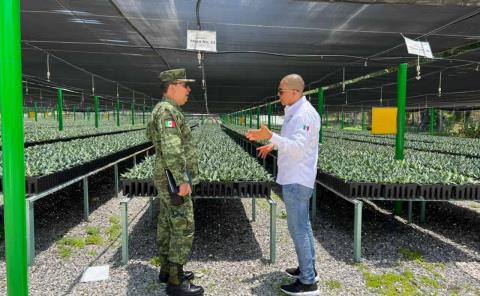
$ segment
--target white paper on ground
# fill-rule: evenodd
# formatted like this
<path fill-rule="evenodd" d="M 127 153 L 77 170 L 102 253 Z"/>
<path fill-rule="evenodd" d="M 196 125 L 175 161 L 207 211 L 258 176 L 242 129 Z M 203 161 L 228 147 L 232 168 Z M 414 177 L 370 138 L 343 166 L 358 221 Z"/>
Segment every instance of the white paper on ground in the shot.
<path fill-rule="evenodd" d="M 109 268 L 108 264 L 103 266 L 99 266 L 89 267 L 84 273 L 81 279 L 81 282 L 85 282 L 100 281 L 107 280 L 109 277 Z"/>

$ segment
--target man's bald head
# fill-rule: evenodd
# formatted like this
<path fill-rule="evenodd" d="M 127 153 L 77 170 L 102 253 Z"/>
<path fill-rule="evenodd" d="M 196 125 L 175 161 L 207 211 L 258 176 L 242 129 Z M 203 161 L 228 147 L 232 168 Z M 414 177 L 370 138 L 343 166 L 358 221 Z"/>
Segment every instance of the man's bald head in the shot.
<path fill-rule="evenodd" d="M 304 85 L 305 87 L 304 81 L 300 75 L 296 74 L 291 74 L 286 76 L 280 81 L 278 94 L 280 98 L 280 101 L 283 106 L 291 105 L 298 101 L 303 95 Z"/>
<path fill-rule="evenodd" d="M 303 78 L 299 75 L 297 74 L 290 74 L 282 78 L 281 82 L 285 82 L 289 89 L 293 89 L 297 90 L 301 93 L 303 93 L 305 85 Z"/>

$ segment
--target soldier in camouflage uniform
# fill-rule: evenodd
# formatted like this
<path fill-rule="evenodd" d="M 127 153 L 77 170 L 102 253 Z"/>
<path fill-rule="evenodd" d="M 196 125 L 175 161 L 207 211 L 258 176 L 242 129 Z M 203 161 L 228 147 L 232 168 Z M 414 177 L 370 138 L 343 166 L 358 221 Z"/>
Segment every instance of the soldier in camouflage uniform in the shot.
<path fill-rule="evenodd" d="M 167 295 L 203 295 L 203 288 L 189 283 L 194 277 L 193 272 L 183 271 L 183 267 L 186 263 L 191 250 L 194 236 L 194 217 L 192 200 L 190 195 L 192 189 L 189 184 L 189 180 L 186 171 L 190 173 L 194 184 L 198 178 L 198 172 L 196 152 L 191 135 L 191 131 L 180 108 L 187 102 L 190 89 L 187 83 L 195 81 L 187 78 L 185 69 L 175 69 L 160 73 L 159 77 L 162 83 L 164 94 L 162 101 L 155 106 L 152 112 L 152 117 L 147 127 L 147 137 L 155 144 L 156 156 L 154 172 L 154 183 L 159 193 L 160 205 L 157 233 L 157 240 L 159 245 L 161 269 L 159 276 L 159 281 L 167 283 Z M 171 204 L 165 172 L 165 168 L 170 170 L 179 188 L 179 195 L 183 197 L 183 204 L 175 206 Z"/>

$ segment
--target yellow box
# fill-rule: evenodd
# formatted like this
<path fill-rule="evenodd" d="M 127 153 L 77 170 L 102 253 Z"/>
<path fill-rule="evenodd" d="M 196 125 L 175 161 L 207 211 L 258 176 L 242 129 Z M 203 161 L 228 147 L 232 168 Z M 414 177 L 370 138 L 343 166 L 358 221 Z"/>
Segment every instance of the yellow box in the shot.
<path fill-rule="evenodd" d="M 28 112 L 28 118 L 29 118 L 31 119 L 35 117 L 35 112 L 30 112 L 32 111 Z"/>
<path fill-rule="evenodd" d="M 397 134 L 397 117 L 398 109 L 395 107 L 373 107 L 372 110 L 372 134 L 380 135 L 381 134 Z"/>

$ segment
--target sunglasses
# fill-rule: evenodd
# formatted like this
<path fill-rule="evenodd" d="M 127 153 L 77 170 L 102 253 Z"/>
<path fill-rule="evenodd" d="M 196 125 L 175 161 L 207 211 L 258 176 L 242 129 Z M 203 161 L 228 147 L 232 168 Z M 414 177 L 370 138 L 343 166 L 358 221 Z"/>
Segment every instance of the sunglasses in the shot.
<path fill-rule="evenodd" d="M 278 91 L 278 95 L 282 95 L 287 91 L 299 91 L 295 89 L 283 89 L 279 88 Z"/>

